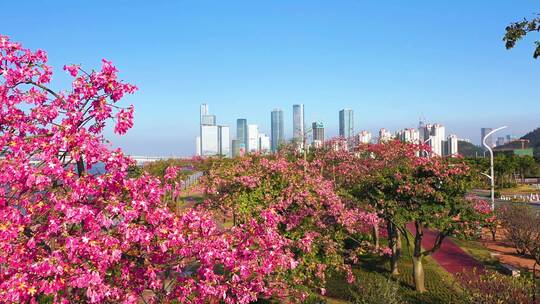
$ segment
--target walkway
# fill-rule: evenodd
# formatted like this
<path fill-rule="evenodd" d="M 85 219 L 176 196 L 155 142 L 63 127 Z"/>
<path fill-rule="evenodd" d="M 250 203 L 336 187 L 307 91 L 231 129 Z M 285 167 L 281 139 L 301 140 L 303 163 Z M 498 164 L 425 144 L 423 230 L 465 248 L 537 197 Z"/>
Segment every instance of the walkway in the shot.
<path fill-rule="evenodd" d="M 442 243 L 440 248 L 430 256 L 445 269 L 448 273 L 454 274 L 462 272 L 472 272 L 474 269 L 479 270 L 483 270 L 485 266 L 465 252 L 451 240 L 447 238 L 445 238 Z M 422 246 L 424 249 L 428 249 L 432 248 L 438 232 L 432 230 L 424 229 L 424 236 L 422 242 Z M 406 228 L 414 235 L 416 230 L 413 223 L 409 223 Z"/>

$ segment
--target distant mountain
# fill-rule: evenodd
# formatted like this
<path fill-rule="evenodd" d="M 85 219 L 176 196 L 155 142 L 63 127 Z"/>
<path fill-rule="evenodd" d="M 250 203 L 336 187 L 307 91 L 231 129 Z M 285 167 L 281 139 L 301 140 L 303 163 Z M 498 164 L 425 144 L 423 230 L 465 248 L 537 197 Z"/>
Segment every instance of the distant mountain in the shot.
<path fill-rule="evenodd" d="M 535 156 L 540 156 L 540 128 L 536 128 L 536 129 L 528 133 L 522 137 L 520 138 L 522 139 L 526 139 L 530 141 L 529 147 L 534 148 L 534 152 Z"/>
<path fill-rule="evenodd" d="M 465 157 L 476 157 L 483 156 L 484 152 L 485 151 L 481 148 L 469 142 L 463 141 L 458 141 L 458 150 L 459 154 Z"/>
<path fill-rule="evenodd" d="M 521 139 L 526 139 L 530 141 L 530 146 L 533 147 L 540 147 L 540 128 L 538 128 L 534 130 L 521 137 Z"/>

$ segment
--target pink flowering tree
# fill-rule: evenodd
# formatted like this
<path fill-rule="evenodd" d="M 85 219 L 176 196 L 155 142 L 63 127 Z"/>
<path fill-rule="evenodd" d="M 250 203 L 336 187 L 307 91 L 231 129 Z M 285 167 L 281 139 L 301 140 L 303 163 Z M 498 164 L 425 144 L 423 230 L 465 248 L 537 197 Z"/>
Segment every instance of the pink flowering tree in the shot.
<path fill-rule="evenodd" d="M 362 203 L 371 205 L 381 219 L 385 220 L 388 233 L 388 241 L 391 252 L 391 272 L 398 275 L 398 262 L 401 250 L 401 236 L 405 237 L 413 249 L 413 272 L 416 289 L 421 292 L 425 291 L 422 258 L 438 250 L 443 240 L 448 236 L 472 231 L 484 217 L 482 204 L 467 200 L 465 196 L 471 185 L 470 170 L 461 159 L 446 159 L 434 156 L 421 158 L 419 151 L 430 148 L 397 141 L 370 145 L 360 145 L 347 151 L 331 148 L 319 151 L 319 156 L 325 164 L 327 176 L 332 176 L 335 172 L 339 172 L 337 179 L 341 188 Z M 436 241 L 427 248 L 421 247 L 425 227 L 438 231 Z M 410 241 L 408 237 L 409 231 L 413 234 L 414 240 Z"/>
<path fill-rule="evenodd" d="M 289 243 L 289 249 L 293 253 L 298 265 L 286 274 L 289 284 L 295 287 L 317 289 L 323 292 L 326 275 L 333 271 L 346 272 L 349 282 L 352 282 L 353 278 L 350 266 L 344 262 L 348 253 L 344 247 L 344 240 L 361 231 L 364 232 L 379 221 L 376 215 L 357 208 L 350 208 L 335 192 L 333 182 L 326 179 L 320 174 L 320 166 L 315 163 L 308 163 L 301 157 L 268 156 L 250 155 L 215 167 L 208 172 L 201 181 L 206 198 L 202 206 L 216 211 L 219 216 L 224 216 L 229 225 L 239 225 L 259 215 L 262 210 L 269 210 L 277 215 L 279 223 L 279 232 Z"/>
<path fill-rule="evenodd" d="M 121 107 L 120 102 L 123 97 L 134 92 L 137 87 L 117 80 L 117 70 L 111 62 L 104 60 L 99 70 L 86 71 L 75 64 L 63 67 L 72 78 L 71 88 L 63 91 L 53 90 L 50 85 L 52 70 L 47 64 L 46 52 L 28 50 L 0 35 L 0 219 L 0 303 L 32 303 L 43 302 L 66 303 L 168 303 L 172 301 L 187 303 L 247 303 L 262 298 L 291 296 L 280 274 L 296 266 L 294 255 L 289 249 L 290 241 L 277 232 L 282 219 L 277 213 L 263 210 L 256 217 L 228 229 L 218 226 L 208 212 L 188 210 L 178 216 L 169 210 L 165 200 L 177 194 L 176 170 L 168 170 L 164 182 L 145 174 L 138 178 L 127 178 L 128 168 L 134 162 L 118 149 L 110 150 L 102 133 L 107 122 L 113 120 L 115 133 L 123 134 L 133 126 L 133 106 Z M 107 171 L 100 175 L 90 174 L 88 170 L 101 163 Z"/>
<path fill-rule="evenodd" d="M 473 224 L 472 218 L 477 214 L 472 205 L 465 197 L 470 188 L 471 183 L 470 170 L 461 160 L 452 160 L 434 156 L 428 157 L 419 157 L 408 152 L 397 167 L 391 166 L 392 169 L 385 174 L 382 191 L 394 198 L 390 200 L 395 204 L 394 215 L 395 223 L 411 245 L 412 249 L 413 274 L 416 290 L 420 292 L 425 292 L 423 258 L 437 251 L 446 237 L 457 234 L 460 229 Z M 424 231 L 427 227 L 437 232 L 437 236 L 433 244 L 427 245 L 423 244 Z M 411 232 L 414 238 L 412 242 L 409 240 L 407 230 Z M 410 145 L 410 150 L 418 150 L 414 145 Z"/>

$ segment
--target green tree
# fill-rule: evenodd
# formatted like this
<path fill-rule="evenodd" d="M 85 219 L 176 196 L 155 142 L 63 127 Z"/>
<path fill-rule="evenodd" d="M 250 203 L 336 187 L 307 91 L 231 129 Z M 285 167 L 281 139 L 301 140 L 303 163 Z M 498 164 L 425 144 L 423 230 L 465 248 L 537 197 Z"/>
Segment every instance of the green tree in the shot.
<path fill-rule="evenodd" d="M 503 39 L 505 43 L 506 49 L 512 49 L 516 44 L 520 40 L 524 37 L 529 33 L 534 32 L 540 32 L 540 17 L 535 17 L 531 19 L 524 18 L 522 21 L 515 22 L 506 27 L 506 32 Z M 540 41 L 535 41 L 534 43 L 536 46 L 533 56 L 536 60 L 540 55 Z"/>

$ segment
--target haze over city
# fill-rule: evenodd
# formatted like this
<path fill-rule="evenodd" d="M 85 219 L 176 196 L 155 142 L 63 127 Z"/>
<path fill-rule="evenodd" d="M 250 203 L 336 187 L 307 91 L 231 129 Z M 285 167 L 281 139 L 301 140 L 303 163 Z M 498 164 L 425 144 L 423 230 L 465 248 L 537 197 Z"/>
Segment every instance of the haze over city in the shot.
<path fill-rule="evenodd" d="M 97 67 L 102 57 L 113 60 L 121 72 L 121 78 L 139 85 L 139 93 L 125 100 L 135 106 L 135 127 L 124 137 L 117 137 L 108 132 L 114 144 L 131 154 L 146 155 L 192 155 L 199 128 L 199 105 L 205 101 L 221 123 L 229 126 L 234 137 L 237 118 L 246 118 L 249 124 L 258 124 L 262 133 L 270 134 L 270 111 L 275 108 L 283 108 L 286 138 L 292 137 L 292 104 L 305 104 L 305 122 L 323 121 L 327 138 L 338 135 L 338 110 L 351 107 L 355 113 L 355 131 L 366 130 L 376 134 L 381 127 L 393 131 L 418 125 L 419 118 L 444 124 L 449 131 L 479 144 L 481 127 L 510 126 L 504 133 L 520 136 L 539 126 L 538 89 L 537 83 L 538 63 L 531 58 L 532 47 L 529 38 L 510 52 L 505 49 L 502 40 L 505 26 L 520 16 L 528 16 L 538 8 L 536 1 L 464 1 L 443 3 L 428 1 L 412 6 L 402 1 L 343 1 L 336 3 L 309 1 L 258 3 L 246 1 L 220 2 L 203 1 L 170 3 L 130 2 L 73 3 L 60 1 L 41 5 L 13 2 L 1 4 L 7 11 L 14 6 L 30 18 L 21 19 L 13 13 L 0 19 L 1 31 L 16 40 L 26 41 L 27 47 L 47 49 L 59 86 L 68 82 L 59 70 L 65 62 L 80 63 L 88 67 Z"/>

